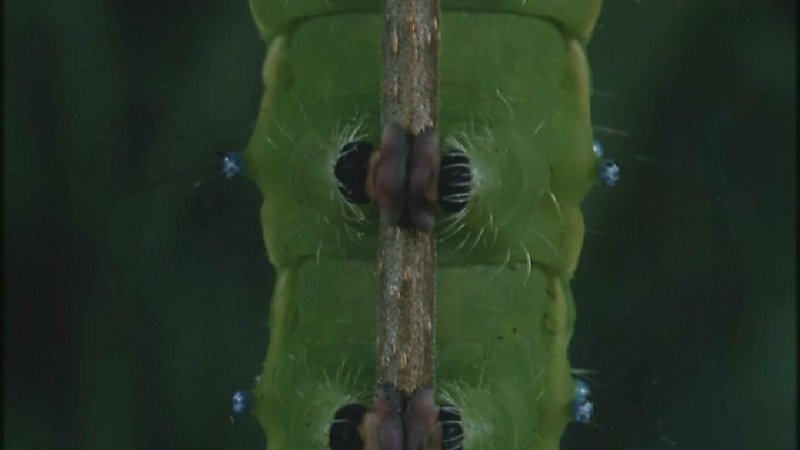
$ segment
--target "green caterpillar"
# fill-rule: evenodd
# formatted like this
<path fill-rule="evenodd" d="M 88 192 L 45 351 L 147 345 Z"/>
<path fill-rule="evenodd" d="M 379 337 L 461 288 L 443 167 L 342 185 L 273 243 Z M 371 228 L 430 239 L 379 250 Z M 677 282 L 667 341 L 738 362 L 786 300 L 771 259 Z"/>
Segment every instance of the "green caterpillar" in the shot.
<path fill-rule="evenodd" d="M 438 238 L 436 399 L 439 405 L 449 405 L 460 414 L 462 432 L 443 443 L 445 450 L 557 449 L 576 391 L 566 354 L 575 314 L 569 283 L 579 257 L 584 231 L 580 202 L 594 182 L 600 159 L 593 153 L 589 108 L 589 78 L 584 48 L 600 9 L 600 0 L 441 1 L 439 148 L 467 153 L 471 176 L 468 207 L 454 213 L 438 212 L 435 230 Z M 278 273 L 270 317 L 271 337 L 262 375 L 253 390 L 253 411 L 266 433 L 270 450 L 330 449 L 330 431 L 338 410 L 349 404 L 371 405 L 375 382 L 378 206 L 350 204 L 341 193 L 333 170 L 342 149 L 353 142 L 380 141 L 381 2 L 362 0 L 249 0 L 257 26 L 269 44 L 263 71 L 265 90 L 255 131 L 244 154 L 248 174 L 256 180 L 265 199 L 260 213 L 265 244 Z"/>

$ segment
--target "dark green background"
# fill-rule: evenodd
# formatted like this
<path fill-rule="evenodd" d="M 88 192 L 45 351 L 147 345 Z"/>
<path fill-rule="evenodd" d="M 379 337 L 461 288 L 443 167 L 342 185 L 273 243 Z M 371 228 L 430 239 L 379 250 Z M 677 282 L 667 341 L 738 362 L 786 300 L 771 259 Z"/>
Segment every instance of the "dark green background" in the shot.
<path fill-rule="evenodd" d="M 225 182 L 216 174 L 214 151 L 242 149 L 256 117 L 264 46 L 257 38 L 245 1 L 16 1 L 4 2 L 4 449 L 263 449 L 264 438 L 250 419 L 231 425 L 228 419 L 230 393 L 251 384 L 267 349 L 266 320 L 273 276 L 264 252 L 258 221 L 259 194 L 248 180 Z M 796 7 L 794 1 L 676 0 L 607 0 L 590 51 L 594 82 L 593 110 L 597 136 L 622 166 L 622 180 L 615 190 L 596 188 L 585 202 L 588 234 L 574 287 L 579 316 L 572 348 L 572 365 L 593 370 L 597 427 L 569 427 L 565 449 L 790 449 L 796 446 Z"/>

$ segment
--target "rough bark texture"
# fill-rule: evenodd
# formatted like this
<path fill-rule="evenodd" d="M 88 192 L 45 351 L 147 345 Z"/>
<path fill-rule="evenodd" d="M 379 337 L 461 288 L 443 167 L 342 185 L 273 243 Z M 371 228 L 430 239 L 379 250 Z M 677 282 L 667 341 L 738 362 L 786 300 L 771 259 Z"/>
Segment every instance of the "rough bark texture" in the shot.
<path fill-rule="evenodd" d="M 435 243 L 433 232 L 391 225 L 381 220 L 379 257 L 380 299 L 378 310 L 378 384 L 394 386 L 406 397 L 422 386 L 432 386 L 434 377 Z M 439 0 L 385 0 L 383 42 L 382 117 L 384 125 L 395 121 L 411 134 L 417 135 L 426 128 L 435 128 L 438 94 Z"/>

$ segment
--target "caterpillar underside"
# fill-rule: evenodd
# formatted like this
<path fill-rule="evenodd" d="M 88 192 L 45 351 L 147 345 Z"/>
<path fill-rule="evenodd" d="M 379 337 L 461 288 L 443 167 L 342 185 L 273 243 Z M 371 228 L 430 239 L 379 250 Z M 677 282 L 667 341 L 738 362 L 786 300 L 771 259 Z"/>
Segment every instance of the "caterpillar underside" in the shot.
<path fill-rule="evenodd" d="M 435 230 L 438 241 L 436 343 L 436 401 L 460 411 L 465 450 L 512 449 L 555 449 L 569 417 L 576 384 L 570 374 L 567 351 L 575 316 L 569 281 L 577 265 L 584 233 L 580 202 L 594 181 L 597 159 L 593 152 L 589 110 L 589 78 L 584 46 L 596 18 L 599 1 L 536 2 L 532 0 L 519 10 L 479 8 L 481 2 L 443 2 L 441 21 L 439 149 L 466 152 L 472 175 L 468 206 L 459 213 L 437 213 Z M 355 2 L 251 1 L 251 9 L 269 44 L 264 70 L 265 91 L 255 131 L 245 155 L 250 176 L 257 180 L 264 197 L 261 213 L 265 243 L 279 275 L 271 309 L 269 349 L 261 378 L 253 390 L 254 412 L 266 432 L 269 450 L 328 450 L 329 432 L 336 410 L 351 403 L 371 404 L 375 385 L 378 209 L 374 204 L 353 205 L 342 196 L 332 171 L 342 147 L 361 139 L 377 145 L 381 134 L 380 112 L 381 14 Z"/>

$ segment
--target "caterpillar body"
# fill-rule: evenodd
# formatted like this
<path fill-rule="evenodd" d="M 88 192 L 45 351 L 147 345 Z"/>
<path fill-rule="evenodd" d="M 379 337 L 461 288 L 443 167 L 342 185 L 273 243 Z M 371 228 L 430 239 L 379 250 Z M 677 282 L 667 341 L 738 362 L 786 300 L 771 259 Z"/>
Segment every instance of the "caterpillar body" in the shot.
<path fill-rule="evenodd" d="M 443 151 L 464 152 L 469 165 L 469 190 L 457 189 L 454 194 L 469 197 L 465 208 L 451 202 L 437 213 L 435 230 L 438 241 L 436 344 L 437 351 L 436 400 L 459 414 L 460 428 L 441 445 L 445 449 L 556 449 L 574 405 L 576 384 L 570 373 L 567 351 L 575 315 L 569 282 L 578 262 L 584 231 L 580 202 L 594 182 L 601 159 L 593 152 L 589 108 L 589 74 L 584 49 L 599 11 L 600 0 L 441 1 L 439 146 Z M 370 405 L 375 385 L 378 206 L 348 202 L 333 171 L 342 150 L 364 141 L 377 145 L 380 137 L 381 4 L 373 1 L 249 1 L 258 28 L 269 43 L 263 73 L 265 89 L 255 130 L 244 155 L 246 173 L 257 181 L 264 198 L 261 214 L 264 241 L 278 277 L 271 307 L 269 348 L 261 377 L 252 391 L 252 411 L 266 432 L 269 450 L 308 450 L 362 447 L 332 443 L 332 423 L 345 420 L 339 411 L 351 404 Z"/>

